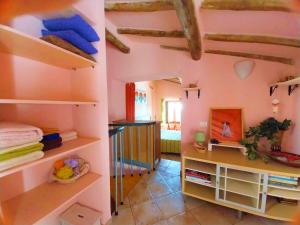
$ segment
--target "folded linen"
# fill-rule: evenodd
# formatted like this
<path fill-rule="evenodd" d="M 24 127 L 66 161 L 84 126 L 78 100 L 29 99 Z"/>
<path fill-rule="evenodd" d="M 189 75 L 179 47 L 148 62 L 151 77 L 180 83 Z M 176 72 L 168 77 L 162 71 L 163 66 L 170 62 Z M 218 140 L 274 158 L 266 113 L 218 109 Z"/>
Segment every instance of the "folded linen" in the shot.
<path fill-rule="evenodd" d="M 45 153 L 42 151 L 36 151 L 19 157 L 4 161 L 0 162 L 0 171 L 3 171 L 11 168 L 17 166 L 34 161 L 39 159 L 43 157 Z"/>
<path fill-rule="evenodd" d="M 62 139 L 60 136 L 58 139 L 52 140 L 45 140 L 45 141 L 43 140 L 42 142 L 44 145 L 43 151 L 51 150 L 51 149 L 60 147 L 62 144 Z"/>
<path fill-rule="evenodd" d="M 7 152 L 9 153 L 0 154 L 0 162 L 11 159 L 19 157 L 36 151 L 41 151 L 43 149 L 44 145 L 42 143 L 39 143 L 25 147 L 17 149 L 16 149 L 13 151 Z"/>
<path fill-rule="evenodd" d="M 33 142 L 37 142 L 41 140 L 43 135 L 43 134 L 42 130 L 36 127 L 24 124 L 12 122 L 0 122 L 0 149 L 3 149 L 8 148 L 14 146 L 21 145 Z"/>
<path fill-rule="evenodd" d="M 21 148 L 23 148 L 33 145 L 40 143 L 38 142 L 30 142 L 32 143 L 22 144 L 24 145 L 13 146 L 8 148 L 2 149 L 0 149 L 0 154 L 3 154 L 17 150 Z"/>
<path fill-rule="evenodd" d="M 47 141 L 59 139 L 60 137 L 59 133 L 52 133 L 50 134 L 44 135 L 42 141 Z"/>
<path fill-rule="evenodd" d="M 77 132 L 75 131 L 67 131 L 69 132 L 60 133 L 61 139 L 62 137 L 62 142 L 70 141 L 76 139 L 77 139 Z"/>
<path fill-rule="evenodd" d="M 63 139 L 62 141 L 63 143 L 74 140 L 78 138 L 77 136 L 72 136 L 74 137 L 68 137 Z"/>

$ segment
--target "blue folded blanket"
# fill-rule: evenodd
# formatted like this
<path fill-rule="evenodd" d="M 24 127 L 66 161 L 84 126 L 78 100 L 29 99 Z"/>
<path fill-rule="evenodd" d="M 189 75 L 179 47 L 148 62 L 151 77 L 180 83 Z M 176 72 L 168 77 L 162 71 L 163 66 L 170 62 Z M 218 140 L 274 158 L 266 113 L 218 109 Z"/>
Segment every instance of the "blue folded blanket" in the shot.
<path fill-rule="evenodd" d="M 54 35 L 72 44 L 88 54 L 94 54 L 98 52 L 96 48 L 89 42 L 83 38 L 78 34 L 75 32 L 71 30 L 59 31 L 54 31 L 42 30 L 42 36 Z"/>
<path fill-rule="evenodd" d="M 51 133 L 53 134 L 44 135 L 42 141 L 43 143 L 43 141 L 47 141 L 56 140 L 60 138 L 60 137 L 59 133 Z"/>
<path fill-rule="evenodd" d="M 46 28 L 51 31 L 56 31 L 73 30 L 88 41 L 91 42 L 100 40 L 99 37 L 93 27 L 88 24 L 80 15 L 76 15 L 68 18 L 63 18 L 49 19 L 43 20 L 43 23 Z"/>

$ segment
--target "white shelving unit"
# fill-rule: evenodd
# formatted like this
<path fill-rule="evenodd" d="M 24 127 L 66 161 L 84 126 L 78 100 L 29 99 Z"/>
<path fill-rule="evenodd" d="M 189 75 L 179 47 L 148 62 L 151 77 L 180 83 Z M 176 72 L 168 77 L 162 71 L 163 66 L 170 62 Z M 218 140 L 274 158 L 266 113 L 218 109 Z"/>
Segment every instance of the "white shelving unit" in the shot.
<path fill-rule="evenodd" d="M 74 69 L 90 67 L 95 67 L 96 63 L 92 61 L 71 52 L 46 42 L 42 40 L 28 35 L 14 29 L 10 27 L 0 24 L 0 52 L 19 56 L 38 61 L 63 68 L 70 69 Z"/>
<path fill-rule="evenodd" d="M 101 101 L 106 90 L 106 85 L 105 62 L 105 42 L 101 41 L 97 46 L 100 55 L 95 55 L 98 63 L 87 59 L 39 39 L 23 33 L 9 26 L 0 25 L 0 58 L 2 62 L 4 82 L 0 82 L 1 91 L 0 96 L 0 119 L 26 123 L 46 128 L 57 128 L 62 131 L 69 130 L 77 130 L 79 137 L 75 140 L 66 142 L 60 147 L 45 152 L 45 156 L 41 159 L 0 172 L 0 225 L 42 225 L 46 224 L 59 225 L 58 216 L 76 201 L 100 211 L 103 211 L 104 223 L 110 218 L 109 176 L 107 171 L 109 160 L 108 137 L 106 101 Z M 91 168 L 90 172 L 73 183 L 67 184 L 49 183 L 49 175 L 55 161 L 76 154 L 90 162 Z M 97 16 L 92 24 L 101 38 L 105 37 L 104 23 L 104 13 L 100 17 L 99 12 L 104 5 L 100 1 L 93 0 L 89 1 L 81 1 L 71 8 L 71 12 L 78 12 L 85 17 L 88 13 L 81 10 L 93 9 Z M 24 23 L 31 24 L 26 18 Z M 85 7 L 85 4 L 94 7 Z M 100 198 L 102 201 L 93 201 Z M 85 107 L 72 107 L 75 106 L 87 106 Z"/>
<path fill-rule="evenodd" d="M 199 154 L 190 144 L 185 144 L 182 149 L 184 153 L 182 157 L 182 175 L 184 178 L 182 181 L 182 192 L 187 195 L 213 203 L 256 215 L 273 219 L 284 221 L 292 221 L 292 220 L 299 208 L 300 198 L 300 186 L 296 189 L 278 187 L 272 186 L 268 184 L 269 174 L 276 174 L 280 176 L 296 177 L 300 180 L 300 173 L 299 169 L 290 167 L 274 162 L 270 162 L 266 164 L 261 160 L 251 161 L 235 150 L 227 149 L 228 150 L 220 149 L 213 151 Z M 211 176 L 212 184 L 209 185 L 187 179 L 185 173 L 187 169 L 205 173 Z M 298 205 L 287 205 L 277 201 L 277 197 L 298 201 Z"/>

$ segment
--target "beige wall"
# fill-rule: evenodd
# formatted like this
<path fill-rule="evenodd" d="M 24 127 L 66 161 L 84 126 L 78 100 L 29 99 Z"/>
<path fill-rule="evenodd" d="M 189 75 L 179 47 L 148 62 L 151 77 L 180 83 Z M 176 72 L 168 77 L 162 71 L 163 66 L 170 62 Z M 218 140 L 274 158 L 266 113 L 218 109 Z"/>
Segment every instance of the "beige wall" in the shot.
<path fill-rule="evenodd" d="M 155 102 L 154 100 L 155 108 L 155 115 L 157 120 L 162 120 L 161 113 L 161 99 L 180 99 L 182 95 L 182 90 L 180 85 L 175 83 L 170 82 L 168 81 L 161 80 L 157 81 L 154 81 L 155 95 Z"/>

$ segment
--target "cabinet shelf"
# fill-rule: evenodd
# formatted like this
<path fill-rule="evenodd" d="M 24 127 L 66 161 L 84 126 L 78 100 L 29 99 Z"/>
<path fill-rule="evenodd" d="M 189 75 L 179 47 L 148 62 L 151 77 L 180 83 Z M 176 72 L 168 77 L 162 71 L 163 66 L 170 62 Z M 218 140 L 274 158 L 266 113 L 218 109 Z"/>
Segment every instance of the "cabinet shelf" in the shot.
<path fill-rule="evenodd" d="M 75 182 L 67 185 L 63 184 L 53 183 L 45 183 L 35 188 L 16 197 L 6 201 L 2 203 L 3 212 L 5 220 L 3 225 L 15 225 L 20 224 L 25 225 L 29 225 L 37 223 L 45 217 L 59 209 L 61 207 L 65 206 L 82 193 L 90 187 L 96 182 L 100 179 L 100 175 L 93 173 L 88 173 Z"/>
<path fill-rule="evenodd" d="M 28 35 L 18 31 L 10 27 L 4 25 L 0 25 L 0 53 L 6 53 L 27 58 L 48 64 L 68 69 L 84 68 L 89 67 L 93 67 L 97 64 L 92 61 L 73 53 L 39 39 Z"/>
<path fill-rule="evenodd" d="M 49 100 L 38 100 L 20 99 L 0 99 L 0 104 L 25 104 L 44 105 L 95 105 L 98 103 L 94 101 L 67 101 Z"/>
<path fill-rule="evenodd" d="M 216 175 L 216 165 L 204 163 L 203 162 L 199 162 L 192 160 L 187 160 L 186 162 L 185 169 L 188 169 L 200 172 L 205 173 L 212 175 Z"/>
<path fill-rule="evenodd" d="M 268 191 L 268 195 L 271 196 L 285 198 L 287 199 L 298 200 L 300 201 L 300 192 L 288 190 L 274 188 L 270 188 L 269 186 Z"/>
<path fill-rule="evenodd" d="M 183 191 L 184 194 L 194 197 L 214 203 L 215 201 L 215 189 L 197 184 L 189 182 L 185 182 L 185 187 Z"/>
<path fill-rule="evenodd" d="M 235 180 L 247 182 L 251 183 L 258 184 L 259 180 L 259 179 L 258 175 L 253 173 L 242 171 L 240 171 L 229 169 L 227 173 L 227 178 Z M 221 173 L 221 177 L 225 177 L 225 173 L 223 170 Z"/>
<path fill-rule="evenodd" d="M 226 191 L 250 197 L 254 198 L 258 198 L 258 193 L 261 191 L 257 189 L 259 188 L 258 183 L 257 185 L 241 181 L 239 181 L 228 179 L 227 182 L 227 186 Z"/>
<path fill-rule="evenodd" d="M 25 164 L 16 167 L 0 172 L 0 178 L 17 172 L 46 162 L 55 159 L 62 157 L 70 153 L 73 153 L 83 148 L 89 147 L 90 146 L 100 141 L 99 139 L 91 138 L 78 138 L 78 139 L 63 143 L 61 147 L 50 150 L 45 152 L 45 156 L 42 158 L 38 160 Z"/>

